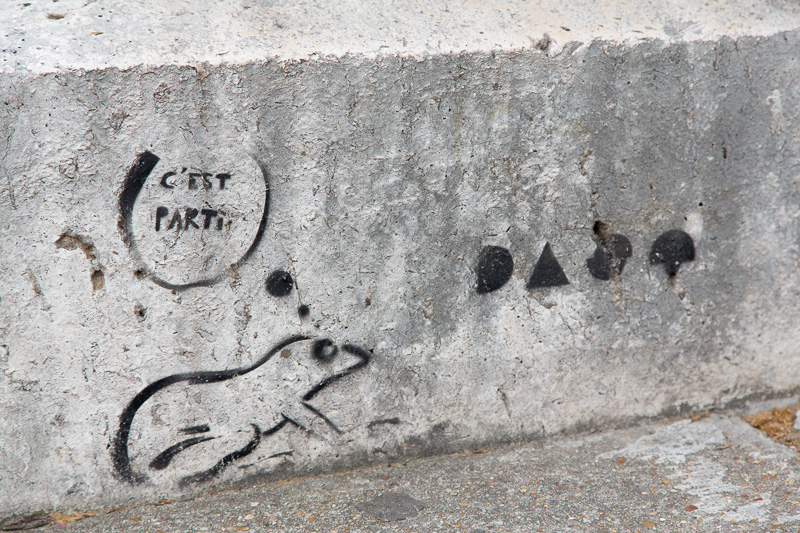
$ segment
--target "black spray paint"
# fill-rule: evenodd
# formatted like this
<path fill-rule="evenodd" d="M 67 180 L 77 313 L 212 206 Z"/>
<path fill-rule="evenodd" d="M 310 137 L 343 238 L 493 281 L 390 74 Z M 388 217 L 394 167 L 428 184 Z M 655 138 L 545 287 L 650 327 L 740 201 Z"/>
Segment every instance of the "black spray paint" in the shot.
<path fill-rule="evenodd" d="M 597 279 L 605 281 L 622 274 L 626 262 L 632 255 L 632 246 L 628 238 L 620 234 L 607 235 L 601 228 L 606 227 L 599 222 L 595 224 L 595 230 L 597 247 L 593 256 L 586 260 L 587 266 L 591 275 Z"/>
<path fill-rule="evenodd" d="M 160 159 L 149 151 L 146 151 L 137 155 L 125 178 L 118 202 L 120 213 L 120 217 L 118 221 L 118 228 L 126 245 L 131 249 L 135 246 L 133 240 L 132 217 L 134 204 L 148 177 Z"/>
<path fill-rule="evenodd" d="M 693 240 L 688 234 L 680 230 L 674 229 L 666 232 L 659 236 L 653 244 L 650 253 L 649 260 L 652 265 L 663 265 L 666 273 L 669 275 L 673 275 L 677 273 L 681 264 L 695 259 L 695 249 Z"/>
<path fill-rule="evenodd" d="M 527 289 L 531 289 L 561 286 L 570 284 L 567 277 L 555 256 L 548 241 L 545 246 L 527 283 Z"/>
<path fill-rule="evenodd" d="M 477 277 L 477 292 L 481 294 L 491 292 L 500 288 L 507 283 L 510 278 L 513 271 L 513 260 L 511 254 L 507 249 L 496 246 L 487 246 L 481 252 L 479 256 L 476 269 Z"/>
<path fill-rule="evenodd" d="M 368 429 L 372 429 L 377 426 L 386 425 L 398 425 L 402 424 L 402 420 L 398 417 L 389 418 L 377 419 L 370 422 L 367 427 Z"/>
<path fill-rule="evenodd" d="M 288 272 L 281 270 L 276 270 L 269 275 L 266 281 L 266 289 L 269 294 L 276 297 L 283 297 L 290 294 L 294 285 L 293 277 Z"/>
<path fill-rule="evenodd" d="M 180 291 L 195 287 L 205 287 L 213 285 L 225 277 L 224 273 L 208 278 L 181 284 L 170 283 L 151 272 L 141 259 L 136 246 L 132 224 L 133 212 L 136 201 L 153 169 L 159 161 L 159 157 L 148 150 L 137 155 L 126 175 L 118 201 L 120 214 L 118 225 L 123 241 L 129 248 L 137 264 L 137 272 L 142 272 L 158 285 L 171 290 Z M 242 257 L 230 267 L 235 271 L 252 256 L 259 244 L 265 232 L 269 209 L 270 189 L 268 172 L 265 166 L 258 162 L 265 186 L 264 210 L 255 236 L 251 244 Z M 194 219 L 200 214 L 204 215 L 203 224 L 207 229 L 211 225 L 211 221 L 218 213 L 214 212 L 200 213 L 196 208 L 186 209 L 185 220 L 177 210 L 168 225 L 168 229 L 186 227 L 200 228 Z M 156 212 L 157 220 L 156 224 L 157 230 L 161 229 L 161 219 L 167 216 L 166 208 L 159 207 Z M 167 188 L 175 187 L 168 179 L 175 173 L 167 173 L 160 178 L 161 185 Z M 216 174 L 220 189 L 225 189 L 225 182 L 231 178 L 229 174 Z M 217 230 L 222 228 L 220 216 L 217 220 Z M 193 188 L 190 180 L 188 188 Z M 203 174 L 198 174 L 201 179 Z"/>
<path fill-rule="evenodd" d="M 330 339 L 321 339 L 314 342 L 312 349 L 312 357 L 316 360 L 322 363 L 328 363 L 332 362 L 338 352 L 338 347 L 336 347 Z"/>
<path fill-rule="evenodd" d="M 174 374 L 153 382 L 136 394 L 120 415 L 118 428 L 111 442 L 111 457 L 116 475 L 123 481 L 133 484 L 143 483 L 148 479 L 145 474 L 133 471 L 129 455 L 129 439 L 134 418 L 141 407 L 154 395 L 168 387 L 180 384 L 184 386 L 199 386 L 227 381 L 249 373 L 262 366 L 284 349 L 293 344 L 311 339 L 305 336 L 297 335 L 278 343 L 252 365 L 235 369 L 219 371 L 205 371 Z M 185 477 L 179 481 L 181 485 L 205 481 L 214 477 L 235 461 L 253 452 L 258 446 L 262 439 L 270 436 L 287 426 L 302 427 L 283 413 L 282 420 L 273 426 L 263 431 L 256 425 L 252 423 L 253 437 L 245 446 L 223 457 L 210 469 Z M 338 433 L 342 432 L 331 420 L 309 403 L 321 391 L 341 379 L 366 366 L 371 359 L 370 354 L 361 348 L 350 344 L 343 344 L 340 349 L 356 357 L 357 362 L 336 373 L 328 376 L 303 393 L 300 403 L 334 429 Z M 176 456 L 196 445 L 214 438 L 209 436 L 194 436 L 176 443 L 158 454 L 149 466 L 154 470 L 161 470 L 167 467 Z M 328 339 L 322 339 L 315 342 L 312 349 L 312 356 L 319 361 L 330 362 L 336 355 L 339 349 Z M 185 435 L 201 435 L 210 431 L 209 425 L 199 425 L 178 430 Z"/>

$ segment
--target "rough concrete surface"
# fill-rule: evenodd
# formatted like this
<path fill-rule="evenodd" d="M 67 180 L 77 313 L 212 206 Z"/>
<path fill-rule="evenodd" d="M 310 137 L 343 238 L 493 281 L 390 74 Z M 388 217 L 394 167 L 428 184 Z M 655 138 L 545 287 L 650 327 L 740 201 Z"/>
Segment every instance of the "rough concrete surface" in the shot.
<path fill-rule="evenodd" d="M 589 434 L 553 437 L 530 444 L 471 450 L 459 454 L 393 463 L 334 475 L 255 485 L 237 490 L 207 493 L 194 500 L 153 502 L 149 505 L 47 516 L 43 520 L 52 531 L 116 533 L 233 531 L 298 532 L 469 531 L 474 532 L 587 532 L 600 533 L 655 532 L 768 531 L 795 532 L 800 531 L 800 464 L 796 451 L 775 443 L 734 414 L 724 413 L 697 420 L 675 419 Z"/>
<path fill-rule="evenodd" d="M 257 475 L 282 477 L 535 437 L 727 403 L 738 398 L 796 389 L 800 367 L 798 134 L 800 10 L 791 2 L 582 2 L 427 5 L 351 3 L 168 2 L 61 2 L 7 3 L 0 8 L 0 351 L 0 515 L 89 504 L 100 506 L 189 494 Z"/>

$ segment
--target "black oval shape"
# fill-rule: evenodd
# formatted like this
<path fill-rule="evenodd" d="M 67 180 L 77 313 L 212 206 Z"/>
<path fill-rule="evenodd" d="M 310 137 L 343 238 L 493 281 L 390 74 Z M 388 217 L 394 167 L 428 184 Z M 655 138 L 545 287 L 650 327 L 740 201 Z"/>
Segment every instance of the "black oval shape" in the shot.
<path fill-rule="evenodd" d="M 266 281 L 266 289 L 270 295 L 277 297 L 282 297 L 288 295 L 292 291 L 293 285 L 293 281 L 292 277 L 288 272 L 281 270 L 276 270 L 269 275 Z"/>
<path fill-rule="evenodd" d="M 657 238 L 652 246 L 649 258 L 650 263 L 654 265 L 663 264 L 665 270 L 668 275 L 673 275 L 677 273 L 682 263 L 695 260 L 695 248 L 692 238 L 688 234 L 680 230 L 674 229 L 667 231 Z"/>
<path fill-rule="evenodd" d="M 507 283 L 512 274 L 513 268 L 513 259 L 510 253 L 507 249 L 496 246 L 486 246 L 481 252 L 479 256 L 476 269 L 477 277 L 477 292 L 482 294 L 491 292 L 497 290 Z"/>
<path fill-rule="evenodd" d="M 314 342 L 312 346 L 312 357 L 316 360 L 322 363 L 328 363 L 333 360 L 338 352 L 338 347 L 329 339 L 321 339 Z"/>

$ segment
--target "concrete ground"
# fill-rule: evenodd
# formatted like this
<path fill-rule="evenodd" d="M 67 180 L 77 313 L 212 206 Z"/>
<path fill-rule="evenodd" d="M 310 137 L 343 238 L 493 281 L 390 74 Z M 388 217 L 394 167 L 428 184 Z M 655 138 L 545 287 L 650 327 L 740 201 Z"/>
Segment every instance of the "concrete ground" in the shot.
<path fill-rule="evenodd" d="M 686 419 L 651 421 L 634 427 L 550 438 L 536 442 L 372 467 L 333 475 L 253 485 L 247 488 L 207 494 L 189 501 L 166 502 L 95 512 L 92 517 L 81 513 L 44 516 L 42 530 L 73 532 L 179 532 L 232 531 L 299 532 L 466 531 L 477 532 L 588 531 L 596 532 L 695 531 L 800 531 L 800 462 L 794 449 L 778 444 L 739 417 L 794 402 L 794 398 L 748 404 L 740 409 Z"/>

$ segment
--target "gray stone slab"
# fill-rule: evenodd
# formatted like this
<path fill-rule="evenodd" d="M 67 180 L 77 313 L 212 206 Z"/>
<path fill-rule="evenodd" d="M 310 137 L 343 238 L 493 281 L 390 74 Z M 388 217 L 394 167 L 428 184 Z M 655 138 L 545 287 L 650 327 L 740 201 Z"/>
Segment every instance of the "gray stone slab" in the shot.
<path fill-rule="evenodd" d="M 791 2 L 561 3 L 448 4 L 286 3 L 75 2 L 5 4 L 0 10 L 0 341 L 0 515 L 188 495 L 255 476 L 284 477 L 549 435 L 724 404 L 743 397 L 795 390 L 800 366 L 798 133 L 800 12 Z"/>

